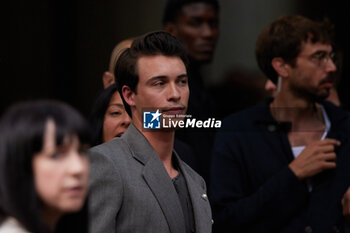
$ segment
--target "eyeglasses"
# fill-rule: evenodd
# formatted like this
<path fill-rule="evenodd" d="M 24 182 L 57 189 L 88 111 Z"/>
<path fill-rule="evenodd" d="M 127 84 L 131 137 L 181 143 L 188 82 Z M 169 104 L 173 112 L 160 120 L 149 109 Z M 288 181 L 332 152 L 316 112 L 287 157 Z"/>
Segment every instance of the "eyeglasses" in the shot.
<path fill-rule="evenodd" d="M 308 57 L 310 60 L 318 66 L 320 67 L 324 67 L 328 62 L 330 60 L 335 61 L 335 53 L 333 52 L 329 52 L 331 53 L 324 51 L 318 51 Z"/>

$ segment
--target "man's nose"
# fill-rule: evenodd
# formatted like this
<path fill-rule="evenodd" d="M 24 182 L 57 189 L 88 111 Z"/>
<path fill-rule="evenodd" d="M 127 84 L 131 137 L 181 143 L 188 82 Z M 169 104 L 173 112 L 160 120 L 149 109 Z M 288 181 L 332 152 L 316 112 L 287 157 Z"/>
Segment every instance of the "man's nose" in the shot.
<path fill-rule="evenodd" d="M 333 60 L 332 59 L 328 59 L 326 63 L 326 68 L 327 72 L 334 72 L 338 69 L 337 68 Z"/>
<path fill-rule="evenodd" d="M 202 36 L 207 37 L 214 37 L 216 35 L 217 29 L 218 28 L 213 27 L 208 23 L 203 23 L 201 30 Z"/>
<path fill-rule="evenodd" d="M 171 83 L 168 87 L 168 101 L 178 101 L 181 97 L 180 92 L 176 84 L 175 83 Z"/>

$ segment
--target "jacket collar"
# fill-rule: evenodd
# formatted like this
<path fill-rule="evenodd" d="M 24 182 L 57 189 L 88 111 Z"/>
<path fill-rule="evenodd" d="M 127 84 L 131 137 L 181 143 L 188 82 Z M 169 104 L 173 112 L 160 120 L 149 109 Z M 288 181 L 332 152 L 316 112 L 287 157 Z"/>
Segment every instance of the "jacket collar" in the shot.
<path fill-rule="evenodd" d="M 273 100 L 273 98 L 268 98 L 256 105 L 256 106 L 258 113 L 254 115 L 256 116 L 256 117 L 254 121 L 257 125 L 263 125 L 268 126 L 268 130 L 269 129 L 269 125 L 274 125 L 278 128 L 284 130 L 282 129 L 287 129 L 291 127 L 291 123 L 289 122 L 279 122 L 274 119 L 270 111 L 269 105 Z M 348 113 L 341 108 L 336 106 L 330 102 L 328 101 L 320 101 L 319 103 L 324 107 L 327 114 L 331 122 L 331 129 L 339 129 L 339 125 L 341 125 L 344 121 L 345 120 L 349 118 L 349 113 Z"/>
<path fill-rule="evenodd" d="M 123 134 L 122 139 L 126 141 L 130 148 L 133 157 L 138 161 L 144 165 L 142 176 L 146 183 L 152 191 L 160 206 L 169 226 L 170 232 L 185 232 L 185 228 L 184 217 L 178 195 L 172 182 L 163 164 L 158 155 L 150 144 L 140 131 L 132 124 L 130 124 L 127 131 Z"/>
<path fill-rule="evenodd" d="M 128 145 L 130 147 L 131 151 L 133 157 L 144 165 L 146 164 L 148 160 L 152 159 L 155 156 L 159 158 L 152 146 L 139 130 L 133 125 L 135 124 L 130 124 L 126 132 L 122 135 L 121 139 L 125 141 Z"/>
<path fill-rule="evenodd" d="M 291 122 L 279 122 L 274 119 L 270 111 L 270 109 L 269 105 L 273 100 L 273 98 L 268 98 L 256 105 L 256 110 L 257 112 L 253 115 L 255 116 L 254 123 L 257 127 L 271 132 L 280 131 L 288 131 L 291 127 Z"/>
<path fill-rule="evenodd" d="M 328 137 L 337 139 L 341 141 L 341 143 L 345 142 L 347 140 L 349 132 L 349 121 L 350 116 L 348 112 L 339 107 L 336 106 L 330 102 L 326 101 L 322 101 L 321 103 L 324 107 L 327 114 L 330 120 L 331 124 L 331 128 L 327 136 Z"/>

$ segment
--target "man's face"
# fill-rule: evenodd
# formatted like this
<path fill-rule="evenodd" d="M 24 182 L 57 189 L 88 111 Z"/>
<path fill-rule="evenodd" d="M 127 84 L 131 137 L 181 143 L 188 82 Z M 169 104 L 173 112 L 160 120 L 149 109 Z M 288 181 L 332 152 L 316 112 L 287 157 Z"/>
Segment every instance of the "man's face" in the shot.
<path fill-rule="evenodd" d="M 137 120 L 136 124 L 142 122 L 142 112 L 147 108 L 157 109 L 161 110 L 163 114 L 172 115 L 180 114 L 182 115 L 186 113 L 189 95 L 188 80 L 186 68 L 182 60 L 178 57 L 171 57 L 160 55 L 154 56 L 145 56 L 138 58 L 137 67 L 139 79 L 135 93 L 132 94 L 132 102 L 131 106 L 133 110 L 132 114 L 133 116 L 133 121 Z M 137 117 L 134 119 L 135 113 Z"/>
<path fill-rule="evenodd" d="M 214 53 L 219 34 L 219 23 L 218 14 L 214 7 L 208 4 L 204 3 L 194 3 L 183 6 L 181 11 L 177 18 L 176 22 L 171 26 L 172 28 L 170 32 L 175 36 L 182 41 L 185 46 L 190 57 L 196 61 L 203 62 L 210 62 L 213 58 Z"/>
<path fill-rule="evenodd" d="M 291 71 L 290 85 L 289 86 L 291 91 L 298 95 L 304 96 L 308 98 L 317 99 L 323 99 L 327 98 L 335 80 L 331 73 L 336 72 L 336 67 L 332 59 L 332 49 L 331 45 L 327 44 L 307 42 L 303 44 L 302 49 L 296 60 L 296 65 Z"/>

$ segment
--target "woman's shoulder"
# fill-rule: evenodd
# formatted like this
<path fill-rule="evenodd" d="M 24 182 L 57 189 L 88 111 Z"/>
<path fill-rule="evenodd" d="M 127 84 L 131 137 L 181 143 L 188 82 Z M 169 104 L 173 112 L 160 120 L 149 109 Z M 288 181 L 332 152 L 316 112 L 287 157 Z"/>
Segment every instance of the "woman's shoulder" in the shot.
<path fill-rule="evenodd" d="M 11 217 L 7 217 L 0 225 L 0 233 L 30 233 L 26 230 L 25 230 L 17 220 Z"/>

